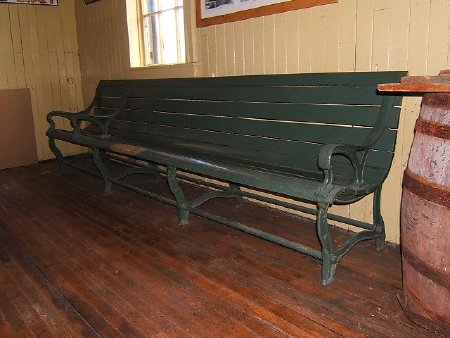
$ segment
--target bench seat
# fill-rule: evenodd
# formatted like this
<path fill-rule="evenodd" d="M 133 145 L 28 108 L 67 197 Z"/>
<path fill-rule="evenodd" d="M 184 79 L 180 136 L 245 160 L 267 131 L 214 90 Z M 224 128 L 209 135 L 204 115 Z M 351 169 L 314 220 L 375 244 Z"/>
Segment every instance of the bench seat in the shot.
<path fill-rule="evenodd" d="M 51 126 L 47 133 L 50 146 L 61 165 L 69 164 L 56 146 L 55 139 L 90 147 L 93 151 L 93 159 L 104 180 L 106 190 L 110 189 L 112 183 L 122 184 L 121 179 L 130 174 L 163 170 L 175 199 L 171 201 L 142 190 L 138 187 L 125 186 L 177 206 L 181 224 L 187 223 L 189 213 L 195 213 L 323 260 L 322 281 L 324 285 L 331 283 L 338 260 L 358 241 L 374 238 L 380 250 L 384 244 L 384 224 L 380 211 L 381 186 L 388 173 L 393 157 L 400 110 L 400 98 L 378 95 L 376 89 L 377 83 L 398 81 L 406 72 L 372 72 L 368 73 L 341 73 L 301 74 L 215 78 L 100 81 L 94 101 L 86 110 L 77 114 L 62 112 L 50 112 L 47 118 Z M 312 203 L 318 208 L 305 208 L 300 210 L 317 215 L 318 236 L 323 249 L 319 251 L 208 213 L 197 207 L 214 197 L 233 197 L 238 200 L 245 196 L 265 200 L 256 195 L 243 192 L 240 187 L 248 188 Z M 210 192 L 193 201 L 187 201 L 177 180 L 180 171 L 199 175 L 225 182 L 225 187 L 215 186 L 219 191 Z M 374 192 L 374 222 L 368 223 L 328 214 L 330 205 L 352 203 Z M 335 219 L 362 228 L 362 232 L 355 234 L 343 245 L 335 249 L 329 233 L 327 219 Z M 117 176 L 111 175 L 104 159 L 112 154 L 147 163 L 143 168 L 134 170 L 135 161 L 132 167 Z M 73 130 L 56 129 L 55 118 L 65 118 L 70 120 Z M 81 128 L 83 120 L 91 123 L 85 128 Z"/>
<path fill-rule="evenodd" d="M 206 144 L 199 142 L 184 142 L 180 140 L 149 136 L 145 142 L 138 143 L 134 140 L 123 137 L 98 138 L 98 134 L 85 132 L 83 135 L 75 136 L 70 132 L 59 130 L 49 131 L 49 137 L 89 147 L 93 146 L 122 155 L 174 167 L 190 172 L 203 174 L 207 176 L 237 183 L 241 185 L 310 201 L 317 201 L 317 194 L 323 186 L 323 174 L 308 170 L 303 159 L 285 155 L 272 156 L 269 161 L 260 162 L 260 158 L 268 158 L 261 152 L 255 157 L 255 151 L 247 149 L 231 149 L 227 146 Z M 377 185 L 365 182 L 355 185 L 352 176 L 337 176 L 334 181 L 334 193 L 343 195 L 350 194 L 363 197 L 376 189 Z M 296 162 L 290 166 L 285 163 Z"/>

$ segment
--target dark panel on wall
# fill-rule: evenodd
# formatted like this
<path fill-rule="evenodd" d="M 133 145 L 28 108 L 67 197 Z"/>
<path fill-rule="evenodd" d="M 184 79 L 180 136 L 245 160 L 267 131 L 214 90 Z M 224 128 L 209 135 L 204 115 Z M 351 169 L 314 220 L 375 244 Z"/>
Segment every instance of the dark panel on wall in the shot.
<path fill-rule="evenodd" d="M 8 89 L 6 90 L 0 90 L 0 169 L 8 168 L 37 163 L 37 154 L 31 102 L 30 89 Z"/>

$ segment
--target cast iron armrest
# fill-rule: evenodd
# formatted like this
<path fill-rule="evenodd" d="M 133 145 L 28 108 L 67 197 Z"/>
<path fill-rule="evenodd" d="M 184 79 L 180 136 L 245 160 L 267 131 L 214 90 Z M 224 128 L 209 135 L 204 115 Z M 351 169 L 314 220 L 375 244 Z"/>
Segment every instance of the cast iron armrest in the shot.
<path fill-rule="evenodd" d="M 107 135 L 109 125 L 114 117 L 120 112 L 120 109 L 115 110 L 112 114 L 98 115 L 91 115 L 90 113 L 92 106 L 82 111 L 77 113 L 73 113 L 61 111 L 54 111 L 50 112 L 47 116 L 47 121 L 49 122 L 51 130 L 56 128 L 54 117 L 60 117 L 65 118 L 69 120 L 74 131 L 74 135 L 81 135 L 81 122 L 86 121 L 94 123 L 101 129 L 102 133 L 101 137 L 108 137 L 108 133 Z"/>
<path fill-rule="evenodd" d="M 56 129 L 55 123 L 52 117 L 62 117 L 70 120 L 71 125 L 73 128 L 73 133 L 77 136 L 81 134 L 81 122 L 86 121 L 96 124 L 100 129 L 102 133 L 100 137 L 105 138 L 109 137 L 108 133 L 108 129 L 110 124 L 115 117 L 122 111 L 125 106 L 128 99 L 129 89 L 125 96 L 123 97 L 119 107 L 109 114 L 99 115 L 90 115 L 96 103 L 96 100 L 93 101 L 89 107 L 82 111 L 77 113 L 71 113 L 67 112 L 57 111 L 50 112 L 47 116 L 47 120 L 50 125 L 50 129 Z"/>
<path fill-rule="evenodd" d="M 110 114 L 101 115 L 79 114 L 74 115 L 70 118 L 72 127 L 74 128 L 74 135 L 81 135 L 81 123 L 84 121 L 91 122 L 97 125 L 100 129 L 102 133 L 101 136 L 103 139 L 109 137 L 108 133 L 108 129 L 111 122 L 115 116 L 119 113 L 121 109 L 118 109 Z"/>
<path fill-rule="evenodd" d="M 73 126 L 72 117 L 75 116 L 80 115 L 87 114 L 91 111 L 94 106 L 95 101 L 94 103 L 93 101 L 87 108 L 79 112 L 75 113 L 68 112 L 62 111 L 52 111 L 47 114 L 47 120 L 50 125 L 50 129 L 56 129 L 55 120 L 54 122 L 54 117 L 60 117 L 65 118 L 71 121 L 72 128 Z"/>
<path fill-rule="evenodd" d="M 318 166 L 323 170 L 325 174 L 324 183 L 327 186 L 333 184 L 333 168 L 331 162 L 333 155 L 340 155 L 345 156 L 349 160 L 352 165 L 354 169 L 354 179 L 355 183 L 361 183 L 363 180 L 363 171 L 366 157 L 368 153 L 369 147 L 363 145 L 341 144 L 329 144 L 323 146 L 320 151 L 318 158 Z M 358 160 L 357 153 L 361 151 L 365 152 L 363 154 L 362 160 Z"/>

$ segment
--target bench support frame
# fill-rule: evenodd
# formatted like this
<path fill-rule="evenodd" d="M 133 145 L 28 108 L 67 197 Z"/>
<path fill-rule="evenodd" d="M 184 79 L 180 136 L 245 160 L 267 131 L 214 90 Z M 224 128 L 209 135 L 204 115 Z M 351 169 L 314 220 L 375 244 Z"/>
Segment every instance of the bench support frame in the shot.
<path fill-rule="evenodd" d="M 105 192 L 109 191 L 113 183 L 151 198 L 168 204 L 177 207 L 179 224 L 186 225 L 190 214 L 197 215 L 277 244 L 313 257 L 322 260 L 322 283 L 325 287 L 333 282 L 338 262 L 354 245 L 361 241 L 371 239 L 375 241 L 377 251 L 385 247 L 385 236 L 384 223 L 380 210 L 380 204 L 381 190 L 375 191 L 373 201 L 373 224 L 366 223 L 341 216 L 329 214 L 328 210 L 331 204 L 326 202 L 317 203 L 316 209 L 278 200 L 241 190 L 239 185 L 229 182 L 228 187 L 188 176 L 182 173 L 177 172 L 177 168 L 168 166 L 166 171 L 151 163 L 145 165 L 123 158 L 118 158 L 99 149 L 93 149 L 92 157 L 99 173 L 93 173 L 77 166 L 63 158 L 60 163 L 86 172 L 103 180 Z M 321 246 L 320 251 L 260 230 L 203 210 L 197 207 L 214 198 L 234 198 L 237 206 L 243 203 L 244 197 L 270 203 L 316 216 L 316 224 L 318 236 Z M 156 194 L 122 181 L 124 177 L 135 174 L 156 174 L 160 174 L 167 177 L 168 185 L 175 199 L 172 199 Z M 362 231 L 354 234 L 343 244 L 337 248 L 334 248 L 330 231 L 329 219 L 349 224 L 363 229 Z M 191 201 L 187 200 L 179 183 L 179 179 L 214 189 Z M 111 159 L 116 162 L 126 164 L 127 168 L 115 176 L 110 174 L 105 163 L 105 159 Z"/>
<path fill-rule="evenodd" d="M 48 140 L 49 147 L 52 152 L 55 156 L 58 162 L 59 166 L 61 170 L 64 169 L 65 159 L 62 153 L 57 146 L 54 138 L 49 137 Z"/>

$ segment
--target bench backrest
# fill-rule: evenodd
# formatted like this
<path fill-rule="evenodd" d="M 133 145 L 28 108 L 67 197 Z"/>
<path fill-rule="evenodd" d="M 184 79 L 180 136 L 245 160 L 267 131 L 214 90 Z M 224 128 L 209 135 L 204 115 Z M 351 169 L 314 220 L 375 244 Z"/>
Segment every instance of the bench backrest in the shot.
<path fill-rule="evenodd" d="M 338 143 L 366 144 L 375 136 L 376 140 L 367 159 L 366 180 L 373 182 L 384 180 L 392 160 L 400 111 L 401 96 L 388 100 L 376 92 L 377 83 L 396 82 L 407 72 L 380 72 L 354 73 L 329 73 L 247 76 L 178 79 L 122 80 L 100 81 L 97 93 L 97 106 L 106 112 L 114 110 L 120 103 L 123 96 L 128 92 L 128 101 L 125 109 L 119 114 L 111 125 L 111 134 L 120 134 L 137 140 L 146 138 L 149 134 L 178 139 L 182 142 L 201 141 L 210 144 L 228 145 L 238 155 L 240 149 L 251 149 L 260 153 L 259 161 L 273 163 L 279 161 L 283 165 L 294 169 L 298 167 L 322 175 L 317 166 L 317 155 L 323 144 Z M 337 166 L 341 166 L 342 175 L 347 176 L 352 169 L 346 160 L 336 158 Z"/>

